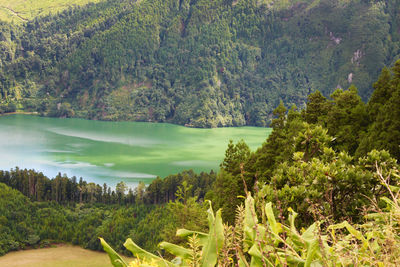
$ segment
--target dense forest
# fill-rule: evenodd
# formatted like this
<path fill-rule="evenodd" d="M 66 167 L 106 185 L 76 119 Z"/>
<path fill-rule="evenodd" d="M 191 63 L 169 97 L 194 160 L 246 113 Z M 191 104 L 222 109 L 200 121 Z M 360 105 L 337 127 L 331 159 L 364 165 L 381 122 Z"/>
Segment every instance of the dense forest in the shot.
<path fill-rule="evenodd" d="M 274 111 L 273 131 L 264 144 L 253 153 L 244 142 L 230 143 L 215 181 L 205 197 L 211 203 L 207 212 L 208 230 L 201 232 L 193 228 L 184 228 L 176 231 L 176 237 L 187 239 L 187 243 L 170 238 L 158 245 L 166 254 L 153 254 L 142 249 L 134 238 L 128 238 L 123 246 L 137 257 L 129 266 L 398 266 L 400 251 L 400 174 L 398 161 L 400 157 L 400 61 L 397 61 L 391 70 L 384 68 L 378 80 L 374 85 L 374 91 L 368 103 L 362 102 L 356 87 L 352 86 L 347 90 L 338 89 L 327 99 L 318 91 L 309 95 L 306 108 L 299 111 L 295 105 L 287 111 L 282 102 Z M 121 267 L 129 265 L 101 238 L 104 249 L 109 255 L 114 266 Z"/>
<path fill-rule="evenodd" d="M 399 2 L 394 0 L 385 1 L 297 0 L 284 1 L 230 0 L 144 0 L 140 1 L 110 0 L 82 7 L 72 8 L 51 16 L 37 17 L 20 25 L 0 21 L 0 112 L 12 112 L 16 110 L 35 111 L 47 116 L 70 117 L 109 120 L 127 120 L 169 122 L 196 127 L 208 127 L 249 125 L 264 126 L 270 124 L 275 107 L 282 101 L 287 108 L 294 104 L 299 108 L 304 108 L 309 94 L 319 90 L 326 98 L 337 88 L 348 88 L 351 84 L 355 85 L 362 100 L 367 101 L 372 93 L 370 85 L 378 76 L 381 68 L 393 65 L 399 54 Z"/>
<path fill-rule="evenodd" d="M 67 242 L 95 250 L 102 250 L 97 236 L 107 236 L 110 243 L 121 249 L 120 241 L 129 236 L 134 236 L 136 241 L 147 249 L 154 250 L 163 237 L 167 236 L 171 228 L 190 226 L 200 230 L 205 229 L 205 224 L 196 225 L 193 221 L 199 216 L 203 218 L 201 205 L 193 200 L 201 201 L 215 179 L 215 173 L 206 173 L 196 174 L 192 171 L 185 171 L 176 175 L 171 175 L 163 179 L 157 178 L 147 188 L 142 182 L 133 190 L 128 188 L 123 182 L 118 183 L 115 190 L 105 184 L 101 186 L 93 183 L 88 183 L 81 178 L 77 181 L 76 177 L 69 178 L 60 174 L 51 180 L 38 171 L 16 168 L 9 171 L 0 171 L 0 256 L 11 250 L 17 250 L 29 247 L 44 247 L 56 242 Z M 153 218 L 155 213 L 161 217 L 155 223 Z M 190 208 L 181 209 L 185 205 Z"/>
<path fill-rule="evenodd" d="M 59 174 L 51 179 L 38 171 L 19 168 L 0 171 L 0 255 L 16 250 L 49 246 L 55 242 L 71 243 L 95 250 L 107 250 L 115 267 L 128 266 L 116 253 L 133 254 L 138 259 L 129 266 L 313 266 L 400 266 L 400 250 L 400 73 L 400 2 L 395 0 L 293 0 L 281 1 L 259 0 L 106 0 L 17 23 L 0 22 L 0 114 L 18 111 L 37 112 L 43 116 L 87 118 L 91 119 L 169 122 L 195 127 L 239 126 L 243 125 L 270 126 L 274 129 L 265 142 L 253 152 L 244 141 L 229 143 L 218 173 L 195 173 L 189 170 L 163 178 L 159 177 L 146 187 L 143 182 L 131 190 L 122 181 L 114 188 Z"/>
<path fill-rule="evenodd" d="M 133 191 L 127 191 L 123 182 L 117 185 L 114 191 L 106 185 L 102 186 L 59 175 L 52 180 L 33 170 L 17 169 L 0 172 L 0 224 L 1 229 L 0 244 L 1 253 L 30 246 L 43 246 L 54 241 L 67 242 L 98 250 L 102 249 L 98 236 L 102 237 L 119 252 L 128 253 L 124 246 L 144 262 L 151 261 L 158 267 L 159 257 L 141 250 L 138 246 L 152 252 L 158 251 L 157 244 L 164 239 L 173 243 L 161 243 L 163 262 L 173 258 L 172 254 L 180 257 L 183 267 L 188 262 L 201 261 L 203 266 L 230 266 L 230 259 L 235 262 L 255 261 L 253 266 L 263 266 L 262 261 L 277 260 L 281 266 L 293 265 L 293 260 L 302 266 L 311 266 L 304 263 L 325 261 L 345 265 L 357 261 L 362 265 L 397 266 L 400 253 L 399 207 L 400 178 L 398 161 L 400 157 L 400 60 L 390 69 L 384 68 L 373 86 L 374 90 L 368 103 L 363 102 L 356 87 L 350 86 L 348 90 L 337 89 L 327 99 L 318 91 L 309 95 L 306 108 L 301 110 L 293 105 L 288 111 L 282 102 L 274 111 L 273 131 L 261 147 L 252 152 L 245 142 L 229 143 L 218 173 L 206 173 L 196 174 L 191 171 L 156 179 L 147 188 L 142 183 Z M 118 257 L 103 240 L 103 245 L 113 261 Z M 217 245 L 217 250 L 206 252 L 207 244 Z M 182 248 L 188 235 L 190 248 Z M 209 209 L 208 199 L 217 213 Z M 268 236 L 260 237 L 257 228 Z M 179 231 L 175 237 L 178 228 L 191 229 Z M 337 230 L 337 239 L 331 229 Z M 130 237 L 123 247 L 122 241 Z"/>

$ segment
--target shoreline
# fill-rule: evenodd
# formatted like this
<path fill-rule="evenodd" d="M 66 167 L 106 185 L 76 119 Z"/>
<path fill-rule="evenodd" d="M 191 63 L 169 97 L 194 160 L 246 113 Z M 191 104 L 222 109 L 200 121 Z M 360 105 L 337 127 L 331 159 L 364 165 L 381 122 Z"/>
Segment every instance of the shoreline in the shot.
<path fill-rule="evenodd" d="M 59 117 L 41 116 L 45 118 L 67 119 L 76 119 L 90 121 L 106 122 L 121 123 L 128 123 L 132 122 L 137 123 L 141 123 L 162 124 L 166 124 L 178 126 L 190 129 L 214 129 L 235 128 L 242 128 L 246 127 L 250 128 L 254 128 L 273 129 L 269 126 L 258 126 L 250 125 L 232 126 L 210 127 L 196 127 L 190 124 L 181 124 L 169 122 L 152 121 L 148 121 L 120 120 L 110 120 L 94 119 L 90 119 L 82 117 Z M 0 117 L 4 116 L 13 115 L 40 115 L 40 113 L 38 112 L 33 112 L 15 111 L 17 112 L 1 113 L 0 112 Z"/>
<path fill-rule="evenodd" d="M 0 116 L 17 115 L 21 114 L 24 115 L 39 115 L 39 113 L 37 112 L 30 112 L 18 111 L 14 111 L 16 112 L 2 113 L 1 112 Z"/>

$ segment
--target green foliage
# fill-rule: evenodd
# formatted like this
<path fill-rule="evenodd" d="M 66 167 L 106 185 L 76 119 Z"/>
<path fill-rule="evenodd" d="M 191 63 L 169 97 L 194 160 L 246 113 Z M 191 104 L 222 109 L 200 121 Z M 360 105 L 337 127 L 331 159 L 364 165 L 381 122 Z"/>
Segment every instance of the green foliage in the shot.
<path fill-rule="evenodd" d="M 191 171 L 169 176 L 163 180 L 157 179 L 147 187 L 143 184 L 126 194 L 126 185 L 122 182 L 117 185 L 115 193 L 105 183 L 102 187 L 93 183 L 87 183 L 81 179 L 78 183 L 75 177 L 69 178 L 60 174 L 52 180 L 42 174 L 31 170 L 15 168 L 10 171 L 0 171 L 0 181 L 18 190 L 33 201 L 40 201 L 27 205 L 22 213 L 30 214 L 25 221 L 18 217 L 0 217 L 0 223 L 16 225 L 15 220 L 21 219 L 23 228 L 32 218 L 32 228 L 19 232 L 10 229 L 10 234 L 4 237 L 6 244 L 2 254 L 13 249 L 20 249 L 27 245 L 36 247 L 35 239 L 38 235 L 41 244 L 48 241 L 69 242 L 89 249 L 98 250 L 102 249 L 96 237 L 103 236 L 120 252 L 126 253 L 120 241 L 130 236 L 143 247 L 149 250 L 155 250 L 158 243 L 164 238 L 180 243 L 183 239 L 175 238 L 174 233 L 179 227 L 186 227 L 201 231 L 206 228 L 206 219 L 203 211 L 204 207 L 195 200 L 203 200 L 206 192 L 214 179 L 215 174 L 202 173 L 198 175 Z M 0 203 L 0 209 L 7 207 L 8 203 Z M 151 204 L 160 204 L 156 208 Z M 173 191 L 173 198 L 169 195 Z"/>
<path fill-rule="evenodd" d="M 359 141 L 361 133 L 365 131 L 368 124 L 367 112 L 364 104 L 361 100 L 357 93 L 357 88 L 351 86 L 348 90 L 344 91 L 340 90 L 336 90 L 331 96 L 333 100 L 327 115 L 326 123 L 329 134 L 337 138 L 334 146 L 336 149 L 341 151 L 346 150 L 352 154 L 356 151 Z"/>
<path fill-rule="evenodd" d="M 70 103 L 53 103 L 49 108 L 48 114 L 46 115 L 53 117 L 67 118 L 74 117 L 75 113 L 72 108 Z"/>
<path fill-rule="evenodd" d="M 305 121 L 312 124 L 321 123 L 323 124 L 326 120 L 327 119 L 326 117 L 328 113 L 329 109 L 329 105 L 327 99 L 322 95 L 320 91 L 316 91 L 308 96 L 307 103 L 307 107 L 302 112 Z"/>
<path fill-rule="evenodd" d="M 244 195 L 244 189 L 243 182 L 240 175 L 233 176 L 232 174 L 226 172 L 222 169 L 218 174 L 216 179 L 211 190 L 206 194 L 206 199 L 210 199 L 211 201 L 215 202 L 215 207 L 222 209 L 223 216 L 225 220 L 231 223 L 234 221 L 234 214 L 235 206 L 241 203 L 243 201 L 238 197 Z"/>
<path fill-rule="evenodd" d="M 294 105 L 287 113 L 282 102 L 274 112 L 276 117 L 272 121 L 273 130 L 262 147 L 253 153 L 243 153 L 242 157 L 237 156 L 239 150 L 231 142 L 228 146 L 225 157 L 213 186 L 206 197 L 212 201 L 216 207 L 222 208 L 224 220 L 233 225 L 235 218 L 234 207 L 242 203 L 242 199 L 236 196 L 242 196 L 248 191 L 257 194 L 259 198 L 279 205 L 283 211 L 283 215 L 287 216 L 286 208 L 291 207 L 299 211 L 301 223 L 310 223 L 314 214 L 337 221 L 347 218 L 358 223 L 362 218 L 360 207 L 365 206 L 370 200 L 389 195 L 388 191 L 377 182 L 374 165 L 395 167 L 400 138 L 396 138 L 398 120 L 396 115 L 398 110 L 396 91 L 398 87 L 399 62 L 397 62 L 391 73 L 385 68 L 375 86 L 376 90 L 367 106 L 362 102 L 356 88 L 352 86 L 347 90 L 337 89 L 328 100 L 318 92 L 310 95 L 306 108 L 299 113 Z M 389 183 L 396 183 L 397 178 L 393 178 Z"/>
<path fill-rule="evenodd" d="M 190 171 L 157 179 L 146 188 L 143 183 L 126 194 L 126 184 L 118 183 L 115 193 L 105 185 L 101 186 L 60 175 L 51 180 L 32 170 L 17 169 L 0 173 L 0 181 L 20 190 L 26 197 L 4 185 L 0 184 L 0 221 L 0 253 L 29 246 L 36 246 L 45 240 L 67 241 L 93 249 L 102 249 L 96 237 L 101 236 L 110 242 L 116 252 L 102 240 L 103 247 L 109 253 L 114 266 L 128 266 L 118 256 L 116 251 L 126 253 L 125 247 L 137 257 L 129 266 L 230 266 L 234 264 L 241 266 L 347 266 L 355 263 L 372 266 L 395 266 L 399 264 L 399 209 L 398 199 L 400 180 L 397 150 L 400 144 L 397 137 L 400 61 L 390 71 L 385 69 L 375 85 L 376 90 L 366 106 L 353 85 L 347 90 L 337 89 L 328 100 L 318 92 L 309 96 L 309 104 L 300 113 L 294 105 L 287 111 L 282 101 L 274 113 L 276 117 L 272 122 L 273 131 L 261 148 L 252 153 L 244 142 L 229 143 L 219 173 L 197 175 Z M 206 213 L 202 202 L 210 198 L 219 210 L 214 214 L 211 205 Z M 155 244 L 163 239 L 171 241 L 160 243 L 163 253 L 155 253 Z M 54 202 L 31 202 L 27 197 L 34 200 L 53 200 Z M 99 203 L 118 203 L 119 206 L 106 206 Z M 127 238 L 127 242 L 122 247 L 121 240 Z M 162 204 L 155 207 L 142 204 Z M 185 247 L 185 237 L 189 242 Z M 298 230 L 299 225 L 306 229 Z"/>
<path fill-rule="evenodd" d="M 255 182 L 247 179 L 246 181 L 243 175 L 243 166 L 250 156 L 251 152 L 249 148 L 245 142 L 242 140 L 235 144 L 231 141 L 229 142 L 228 147 L 225 153 L 225 157 L 223 161 L 220 165 L 221 168 L 219 173 L 218 173 L 211 189 L 206 195 L 206 199 L 211 200 L 218 209 L 222 209 L 223 219 L 232 223 L 234 220 L 234 215 L 235 207 L 240 204 L 241 200 L 237 197 L 245 195 L 244 186 L 248 184 L 250 186 Z"/>
<path fill-rule="evenodd" d="M 32 202 L 18 191 L 11 188 L 0 182 L 0 226 L 1 230 L 0 239 L 0 253 L 4 254 L 11 250 L 17 250 L 29 247 L 47 246 L 52 242 L 64 242 L 76 244 L 88 249 L 98 250 L 102 249 L 97 237 L 102 236 L 106 238 L 113 246 L 117 246 L 118 251 L 123 251 L 119 241 L 127 238 L 133 230 L 137 229 L 137 225 L 150 213 L 153 208 L 152 206 L 137 205 L 126 206 L 81 204 L 72 204 L 64 206 L 58 204 L 54 202 Z"/>
<path fill-rule="evenodd" d="M 236 175 L 240 173 L 240 165 L 244 163 L 250 155 L 250 150 L 248 146 L 243 140 L 239 141 L 236 145 L 234 145 L 232 140 L 229 141 L 228 147 L 225 153 L 225 157 L 223 161 L 220 166 L 224 170 L 234 175 Z"/>
<path fill-rule="evenodd" d="M 189 188 L 186 197 L 194 197 L 200 200 L 204 200 L 206 192 L 208 192 L 211 186 L 215 179 L 216 175 L 212 170 L 210 173 L 204 173 L 196 174 L 191 170 L 187 171 L 184 171 L 178 174 L 168 176 L 162 179 L 158 177 L 157 179 L 153 180 L 151 184 L 146 188 L 145 199 L 145 203 L 158 204 L 167 203 L 170 201 L 176 201 L 176 193 L 180 186 L 184 183 L 191 187 Z"/>
<path fill-rule="evenodd" d="M 249 193 L 246 199 L 244 212 L 239 210 L 238 225 L 239 229 L 232 235 L 237 235 L 237 239 L 230 239 L 226 230 L 224 231 L 219 211 L 215 217 L 210 207 L 209 212 L 209 234 L 199 233 L 182 229 L 178 231 L 177 235 L 193 236 L 203 248 L 200 253 L 193 245 L 188 248 L 177 246 L 167 242 L 160 243 L 160 247 L 166 249 L 177 257 L 171 262 L 145 251 L 128 239 L 124 245 L 138 258 L 129 264 L 121 261 L 115 262 L 120 256 L 112 250 L 105 241 L 101 239 L 104 249 L 109 254 L 113 266 L 227 266 L 223 263 L 229 262 L 229 265 L 248 266 L 348 266 L 357 263 L 364 266 L 395 266 L 398 262 L 400 240 L 398 227 L 400 207 L 397 199 L 392 192 L 393 199 L 383 198 L 389 208 L 385 211 L 370 212 L 366 217 L 366 222 L 361 225 L 352 225 L 346 221 L 338 224 L 332 224 L 322 227 L 324 222 L 317 220 L 306 229 L 298 230 L 295 221 L 298 214 L 289 208 L 288 224 L 280 223 L 275 216 L 271 202 L 257 207 L 262 209 L 263 218 L 259 221 L 254 200 Z M 236 250 L 233 258 L 223 252 L 227 246 L 234 246 Z M 377 174 L 382 184 L 390 191 L 389 186 L 378 167 Z M 192 253 L 199 253 L 197 258 L 192 257 Z M 394 173 L 398 176 L 398 171 L 393 169 Z M 193 239 L 188 243 L 193 244 Z"/>
<path fill-rule="evenodd" d="M 8 187 L 2 183 L 0 183 L 0 199 L 1 203 L 0 208 L 0 226 L 1 230 L 0 233 L 0 256 L 11 250 L 16 250 L 21 247 L 25 246 L 27 237 L 33 232 L 31 227 L 32 223 L 31 210 L 34 208 L 30 201 L 19 192 Z"/>
<path fill-rule="evenodd" d="M 369 153 L 367 157 L 359 159 L 358 163 L 354 164 L 353 158 L 347 154 L 342 152 L 337 154 L 330 148 L 325 147 L 319 157 L 315 157 L 309 161 L 304 161 L 304 152 L 297 152 L 294 157 L 295 159 L 293 163 L 284 163 L 276 169 L 273 178 L 269 184 L 264 185 L 259 185 L 260 190 L 258 196 L 269 201 L 279 202 L 281 210 L 285 211 L 290 207 L 299 211 L 300 217 L 303 222 L 309 222 L 313 219 L 313 214 L 319 217 L 328 218 L 334 221 L 339 221 L 345 219 L 350 219 L 357 222 L 361 220 L 362 216 L 360 208 L 367 206 L 371 199 L 378 199 L 382 196 L 390 194 L 380 183 L 375 174 L 376 168 L 398 168 L 395 160 L 391 158 L 386 151 L 373 151 Z M 398 178 L 389 174 L 388 178 L 391 184 L 398 184 Z"/>
<path fill-rule="evenodd" d="M 346 88 L 352 84 L 357 85 L 362 100 L 367 100 L 372 91 L 370 84 L 376 79 L 381 68 L 393 64 L 399 52 L 398 13 L 399 4 L 395 1 L 325 1 L 246 1 L 206 0 L 198 1 L 146 0 L 133 2 L 128 0 L 114 1 L 109 0 L 63 11 L 57 15 L 36 18 L 21 25 L 1 23 L 0 48 L 0 104 L 4 105 L 13 100 L 26 110 L 34 108 L 43 115 L 62 117 L 74 116 L 93 119 L 171 122 L 196 127 L 212 127 L 249 125 L 264 126 L 270 124 L 274 108 L 282 101 L 288 107 L 294 104 L 303 109 L 307 94 L 319 90 L 327 97 L 337 88 Z M 351 133 L 344 146 L 349 144 L 358 137 Z M 365 111 L 361 108 L 350 117 L 362 116 Z M 34 8 L 40 7 L 43 1 L 39 1 Z M 22 4 L 18 1 L 12 5 Z"/>
<path fill-rule="evenodd" d="M 65 175 L 58 174 L 55 178 L 50 179 L 41 173 L 34 170 L 20 169 L 17 167 L 8 171 L 0 171 L 0 182 L 4 183 L 13 188 L 18 190 L 31 199 L 35 201 L 54 201 L 65 204 L 71 202 L 87 203 L 124 204 L 162 204 L 176 199 L 175 193 L 182 184 L 191 185 L 186 193 L 186 197 L 195 197 L 200 200 L 203 200 L 205 194 L 209 189 L 215 178 L 215 172 L 195 174 L 191 169 L 175 175 L 171 175 L 163 179 L 159 178 L 155 179 L 147 188 L 142 182 L 133 190 L 129 189 L 126 195 L 127 188 L 123 181 L 117 184 L 116 191 L 112 191 L 106 184 L 102 186 L 92 183 L 88 183 L 81 178 L 78 182 L 76 177 L 69 178 Z"/>
<path fill-rule="evenodd" d="M 393 156 L 399 159 L 400 157 L 400 148 L 399 144 L 400 136 L 400 113 L 399 108 L 400 102 L 400 61 L 397 61 L 392 70 L 391 74 L 388 69 L 383 69 L 381 75 L 378 80 L 374 85 L 375 90 L 368 104 L 368 111 L 370 115 L 372 123 L 368 127 L 367 133 L 365 133 L 357 150 L 357 154 L 363 155 L 372 148 L 388 150 Z"/>
<path fill-rule="evenodd" d="M 177 233 L 178 236 L 185 237 L 191 237 L 197 239 L 198 235 L 201 236 L 198 242 L 200 247 L 202 247 L 201 255 L 201 259 L 198 266 L 216 266 L 218 259 L 218 254 L 222 249 L 224 242 L 223 226 L 220 209 L 215 215 L 210 204 L 210 207 L 207 211 L 208 219 L 209 233 L 203 233 L 181 229 Z M 196 261 L 194 257 L 192 257 L 192 251 L 168 242 L 163 242 L 159 244 L 159 246 L 177 257 L 171 262 L 148 252 L 142 249 L 130 239 L 127 239 L 124 245 L 135 256 L 141 261 L 147 262 L 151 262 L 153 266 L 191 266 L 189 262 Z M 120 261 L 120 257 L 101 237 L 101 242 L 105 250 L 109 255 L 114 266 L 129 266 L 124 262 Z M 193 252 L 197 253 L 197 250 Z"/>
<path fill-rule="evenodd" d="M 197 202 L 195 198 L 188 196 L 187 192 L 179 197 L 179 189 L 177 193 L 178 197 L 175 201 L 171 201 L 166 205 L 157 207 L 149 213 L 147 215 L 130 233 L 133 239 L 149 251 L 156 251 L 157 247 L 157 244 L 163 240 L 168 240 L 176 244 L 183 244 L 183 239 L 174 235 L 178 228 L 189 228 L 198 231 L 204 231 L 206 228 L 206 217 L 204 213 L 205 210 L 203 205 Z M 184 186 L 179 188 L 183 190 Z"/>

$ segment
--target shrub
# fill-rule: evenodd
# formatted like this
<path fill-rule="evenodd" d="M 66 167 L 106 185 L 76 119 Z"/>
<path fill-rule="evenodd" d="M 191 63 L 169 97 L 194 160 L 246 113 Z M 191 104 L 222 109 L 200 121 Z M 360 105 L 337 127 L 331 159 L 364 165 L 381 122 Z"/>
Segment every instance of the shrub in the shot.
<path fill-rule="evenodd" d="M 257 216 L 254 198 L 248 193 L 245 203 L 245 207 L 238 207 L 235 226 L 222 225 L 221 209 L 214 214 L 211 205 L 208 211 L 209 233 L 204 233 L 181 229 L 177 231 L 177 235 L 188 239 L 188 247 L 183 247 L 166 242 L 159 243 L 159 247 L 176 256 L 174 260 L 168 261 L 144 250 L 139 247 L 129 238 L 124 245 L 137 259 L 129 264 L 124 261 L 102 238 L 101 240 L 104 250 L 109 254 L 112 264 L 116 266 L 227 266 L 235 265 L 242 266 L 347 266 L 351 265 L 366 266 L 400 266 L 400 217 L 399 194 L 400 190 L 398 186 L 389 185 L 387 177 L 383 177 L 381 169 L 377 168 L 377 173 L 380 183 L 390 191 L 391 199 L 382 196 L 381 200 L 387 204 L 385 209 L 379 209 L 377 203 L 374 203 L 376 208 L 365 216 L 365 223 L 358 225 L 352 225 L 346 221 L 338 224 L 332 224 L 322 221 L 316 221 L 306 229 L 298 230 L 295 221 L 298 214 L 289 208 L 288 224 L 279 223 L 275 216 L 270 202 L 261 207 L 261 216 Z M 389 175 L 399 177 L 398 169 L 393 169 Z"/>

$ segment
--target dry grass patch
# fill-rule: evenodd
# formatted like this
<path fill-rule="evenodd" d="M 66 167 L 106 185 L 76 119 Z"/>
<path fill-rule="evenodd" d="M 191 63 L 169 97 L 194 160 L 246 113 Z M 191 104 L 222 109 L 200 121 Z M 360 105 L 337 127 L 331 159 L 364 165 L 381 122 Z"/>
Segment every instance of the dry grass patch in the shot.
<path fill-rule="evenodd" d="M 109 267 L 111 266 L 109 258 L 106 253 L 87 250 L 76 246 L 64 245 L 60 245 L 55 248 L 48 248 L 27 250 L 23 251 L 11 252 L 0 258 L 0 266 L 15 267 L 19 266 L 42 267 L 68 267 L 72 266 L 77 267 L 87 267 L 91 266 L 100 267 Z"/>

